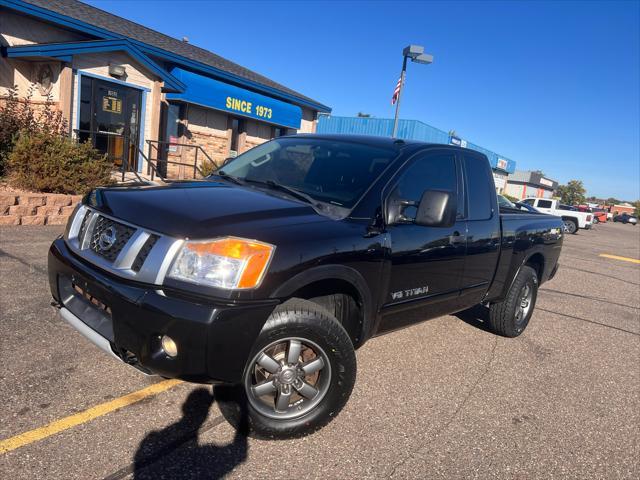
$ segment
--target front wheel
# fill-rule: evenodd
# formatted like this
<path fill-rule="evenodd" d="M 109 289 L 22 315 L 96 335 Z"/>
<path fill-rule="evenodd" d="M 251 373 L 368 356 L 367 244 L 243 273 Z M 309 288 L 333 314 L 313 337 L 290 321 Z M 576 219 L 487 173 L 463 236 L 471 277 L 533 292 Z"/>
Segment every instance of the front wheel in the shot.
<path fill-rule="evenodd" d="M 538 280 L 536 272 L 533 268 L 525 265 L 520 269 L 509 290 L 506 297 L 502 302 L 490 304 L 489 326 L 497 334 L 508 337 L 515 337 L 520 335 L 526 328 L 533 313 L 537 296 L 538 284 Z"/>
<path fill-rule="evenodd" d="M 270 439 L 292 438 L 309 434 L 323 426 L 336 416 L 346 403 L 354 386 L 356 375 L 356 361 L 354 348 L 348 334 L 336 318 L 323 308 L 307 300 L 293 299 L 277 307 L 265 324 L 246 366 L 242 385 L 233 388 L 234 394 L 218 400 L 221 411 L 227 420 L 238 429 L 245 425 L 252 436 Z"/>
<path fill-rule="evenodd" d="M 598 224 L 600 222 L 598 218 L 599 217 L 594 217 L 593 220 L 593 224 Z"/>

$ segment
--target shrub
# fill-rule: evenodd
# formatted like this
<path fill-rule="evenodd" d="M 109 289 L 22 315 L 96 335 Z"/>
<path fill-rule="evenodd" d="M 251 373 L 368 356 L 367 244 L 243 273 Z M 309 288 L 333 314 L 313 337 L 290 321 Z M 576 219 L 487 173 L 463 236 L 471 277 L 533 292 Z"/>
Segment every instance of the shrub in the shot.
<path fill-rule="evenodd" d="M 199 172 L 203 177 L 207 177 L 213 173 L 218 169 L 218 166 L 213 162 L 207 159 L 199 164 Z"/>
<path fill-rule="evenodd" d="M 53 135 L 64 135 L 67 131 L 67 124 L 61 112 L 53 110 L 50 96 L 38 111 L 31 103 L 34 86 L 30 87 L 25 98 L 20 100 L 17 93 L 17 86 L 8 89 L 8 94 L 0 106 L 0 176 L 4 175 L 8 157 L 20 132 L 26 132 L 30 134 L 41 132 Z"/>
<path fill-rule="evenodd" d="M 18 137 L 8 158 L 7 164 L 10 182 L 16 187 L 24 189 L 52 193 L 83 194 L 98 186 L 110 183 L 111 172 L 113 165 L 105 156 L 95 149 L 88 143 L 79 143 L 68 137 L 41 131 L 32 133 L 23 130 Z"/>

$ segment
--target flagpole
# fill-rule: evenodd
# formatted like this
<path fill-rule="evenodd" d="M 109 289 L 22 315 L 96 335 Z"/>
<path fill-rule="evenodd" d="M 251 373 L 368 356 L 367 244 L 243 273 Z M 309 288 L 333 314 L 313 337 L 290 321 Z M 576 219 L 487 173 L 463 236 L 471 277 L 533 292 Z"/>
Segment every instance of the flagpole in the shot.
<path fill-rule="evenodd" d="M 397 99 L 396 104 L 395 116 L 392 137 L 395 138 L 397 134 L 399 114 L 399 110 L 402 92 L 404 86 L 406 69 L 407 63 L 407 57 L 408 56 L 404 55 L 403 60 L 403 64 L 401 73 L 400 88 Z"/>

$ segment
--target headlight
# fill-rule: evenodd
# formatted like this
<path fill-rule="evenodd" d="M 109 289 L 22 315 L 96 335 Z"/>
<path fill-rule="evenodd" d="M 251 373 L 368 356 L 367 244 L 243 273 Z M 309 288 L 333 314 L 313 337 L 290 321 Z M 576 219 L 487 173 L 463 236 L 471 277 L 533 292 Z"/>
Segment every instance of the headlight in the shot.
<path fill-rule="evenodd" d="M 256 241 L 230 237 L 209 241 L 186 241 L 173 263 L 169 272 L 168 277 L 193 283 L 227 289 L 246 289 L 258 287 L 265 273 L 274 250 L 274 246 Z"/>

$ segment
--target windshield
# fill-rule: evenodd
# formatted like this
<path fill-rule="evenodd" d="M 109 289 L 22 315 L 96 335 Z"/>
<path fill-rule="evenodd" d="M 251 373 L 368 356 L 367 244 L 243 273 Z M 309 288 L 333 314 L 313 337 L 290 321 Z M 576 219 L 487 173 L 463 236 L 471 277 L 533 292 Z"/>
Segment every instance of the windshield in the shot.
<path fill-rule="evenodd" d="M 221 169 L 222 173 L 245 181 L 268 185 L 274 183 L 303 193 L 319 201 L 347 208 L 352 208 L 369 187 L 380 175 L 397 154 L 398 150 L 374 147 L 362 144 L 336 140 L 288 137 L 276 139 L 256 147 L 237 157 Z"/>
<path fill-rule="evenodd" d="M 499 207 L 516 208 L 516 205 L 509 200 L 505 197 L 499 194 L 497 195 Z"/>

